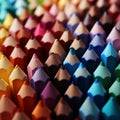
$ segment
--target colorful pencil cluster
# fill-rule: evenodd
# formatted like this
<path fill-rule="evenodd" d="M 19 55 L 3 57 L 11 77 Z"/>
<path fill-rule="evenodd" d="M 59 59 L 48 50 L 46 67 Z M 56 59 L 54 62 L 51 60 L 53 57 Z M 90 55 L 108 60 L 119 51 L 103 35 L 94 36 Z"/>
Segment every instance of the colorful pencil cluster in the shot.
<path fill-rule="evenodd" d="M 0 0 L 0 120 L 74 120 L 120 120 L 120 1 L 118 0 L 26 0 Z"/>

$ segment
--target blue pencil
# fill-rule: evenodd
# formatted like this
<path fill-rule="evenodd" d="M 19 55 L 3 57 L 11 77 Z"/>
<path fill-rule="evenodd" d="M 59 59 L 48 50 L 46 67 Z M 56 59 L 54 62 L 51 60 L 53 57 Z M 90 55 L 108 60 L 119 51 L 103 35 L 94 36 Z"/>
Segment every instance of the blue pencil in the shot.
<path fill-rule="evenodd" d="M 83 103 L 79 109 L 79 115 L 82 119 L 83 120 L 99 120 L 100 116 L 100 110 L 99 109 L 95 104 L 92 99 L 88 96 Z"/>
<path fill-rule="evenodd" d="M 107 92 L 103 86 L 100 82 L 98 78 L 96 79 L 95 80 L 93 84 L 92 84 L 87 93 L 89 94 L 87 95 L 91 97 L 91 99 L 93 99 L 93 100 L 99 109 L 101 109 L 105 103 L 107 99 Z"/>
<path fill-rule="evenodd" d="M 82 57 L 81 60 L 90 73 L 94 73 L 93 72 L 97 67 L 100 61 L 99 57 L 91 46 L 86 50 L 86 51 Z"/>
<path fill-rule="evenodd" d="M 110 97 L 106 104 L 103 106 L 102 111 L 102 118 L 103 116 L 102 120 L 120 120 L 120 105 L 117 103 L 115 98 L 114 97 Z"/>
<path fill-rule="evenodd" d="M 89 45 L 89 46 L 93 47 L 93 48 L 97 54 L 99 56 L 100 56 L 104 49 L 106 45 L 105 42 L 100 35 L 101 34 L 96 34 L 92 40 L 91 41 Z"/>
<path fill-rule="evenodd" d="M 117 53 L 112 44 L 109 42 L 102 53 L 101 54 L 101 59 L 103 63 L 109 70 L 112 74 L 114 76 L 116 64 L 117 64 L 117 57 L 118 59 Z"/>
<path fill-rule="evenodd" d="M 81 61 L 78 67 L 74 73 L 73 76 L 73 83 L 75 83 L 75 86 L 76 84 L 83 93 L 83 96 L 86 97 L 88 88 L 89 88 L 92 83 L 92 77 L 88 70 L 86 68 L 83 64 Z"/>
<path fill-rule="evenodd" d="M 63 65 L 65 68 L 69 73 L 71 76 L 73 74 L 79 65 L 80 61 L 79 60 L 76 56 L 74 49 L 70 48 L 70 49 L 64 61 L 63 60 Z"/>

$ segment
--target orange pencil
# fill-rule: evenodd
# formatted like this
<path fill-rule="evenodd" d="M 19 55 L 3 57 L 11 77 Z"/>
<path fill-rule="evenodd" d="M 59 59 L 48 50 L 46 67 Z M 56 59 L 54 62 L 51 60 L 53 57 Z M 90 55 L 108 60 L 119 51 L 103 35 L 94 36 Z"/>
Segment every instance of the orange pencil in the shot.
<path fill-rule="evenodd" d="M 0 120 L 11 120 L 13 115 L 14 115 L 15 112 L 17 108 L 16 105 L 6 96 L 4 94 L 0 100 Z"/>
<path fill-rule="evenodd" d="M 16 98 L 18 92 L 22 85 L 25 80 L 27 80 L 27 76 L 21 68 L 20 68 L 17 64 L 11 72 L 9 76 L 9 83 L 14 97 Z"/>
<path fill-rule="evenodd" d="M 22 111 L 18 109 L 15 113 L 12 119 L 13 120 L 30 120 L 30 118 Z"/>
<path fill-rule="evenodd" d="M 32 87 L 26 82 L 24 82 L 19 91 L 17 95 L 18 103 L 19 107 L 29 116 L 31 115 L 31 113 L 33 110 L 36 104 L 37 98 L 36 97 L 36 93 Z"/>
<path fill-rule="evenodd" d="M 47 106 L 45 103 L 45 101 L 44 103 L 41 99 L 37 104 L 33 111 L 32 112 L 32 120 L 48 120 L 49 117 L 50 119 L 51 111 Z"/>
<path fill-rule="evenodd" d="M 26 44 L 30 38 L 31 36 L 30 31 L 25 28 L 21 27 L 23 28 L 19 28 L 21 29 L 17 32 L 16 37 L 16 39 L 19 43 L 22 49 L 23 48 L 24 48 Z"/>
<path fill-rule="evenodd" d="M 30 15 L 27 9 L 23 9 L 21 15 L 19 16 L 18 17 L 20 21 L 21 21 L 24 25 L 26 21 Z"/>

